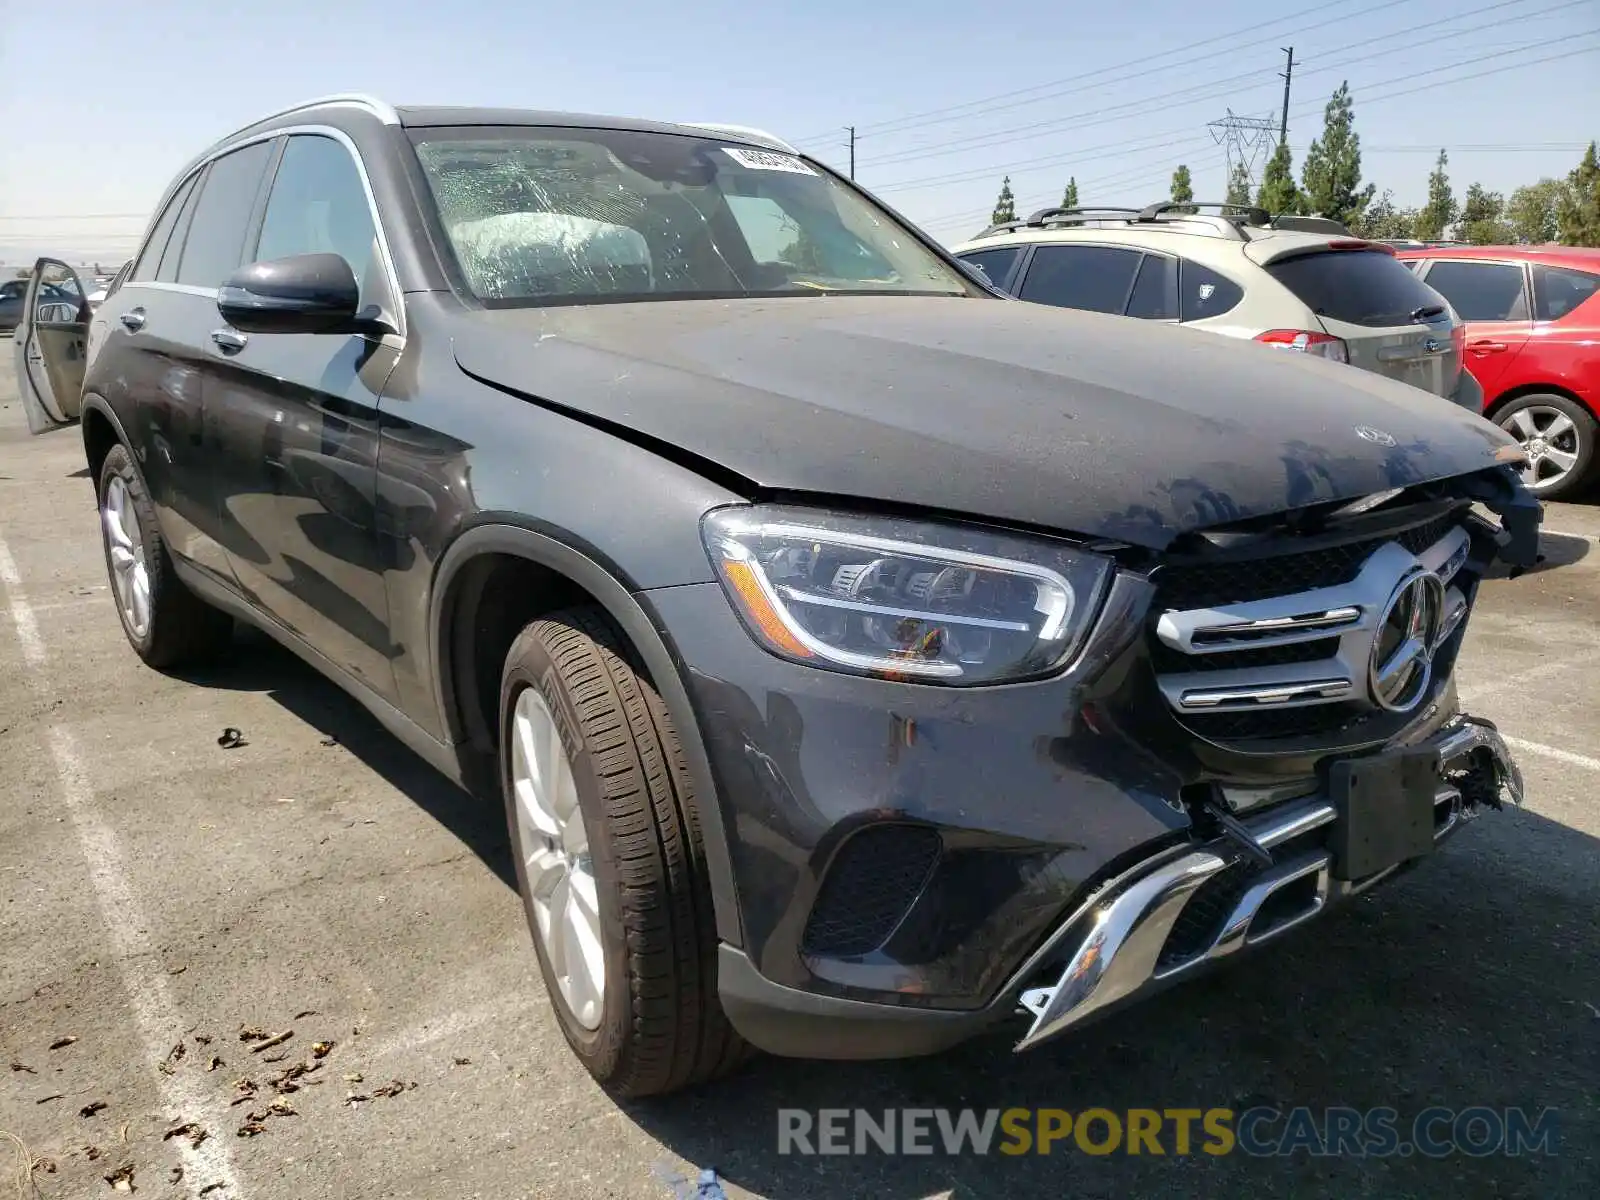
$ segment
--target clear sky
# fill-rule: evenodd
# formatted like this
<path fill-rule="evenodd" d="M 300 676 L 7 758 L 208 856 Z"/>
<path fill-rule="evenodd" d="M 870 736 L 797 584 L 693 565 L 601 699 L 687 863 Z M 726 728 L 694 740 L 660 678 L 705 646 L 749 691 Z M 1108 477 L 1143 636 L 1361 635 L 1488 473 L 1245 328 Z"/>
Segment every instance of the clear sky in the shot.
<path fill-rule="evenodd" d="M 1350 80 L 1367 177 L 1411 204 L 1422 199 L 1434 152 L 1448 146 L 1458 196 L 1475 179 L 1498 191 L 1570 169 L 1600 130 L 1600 0 L 1338 0 L 1324 3 L 1158 0 L 1124 4 L 991 6 L 979 0 L 796 0 L 783 6 L 708 0 L 696 4 L 487 0 L 275 0 L 247 7 L 197 0 L 88 5 L 0 1 L 0 262 L 55 252 L 119 262 L 131 253 L 148 212 L 175 170 L 211 140 L 278 106 L 337 91 L 369 91 L 393 102 L 508 105 L 764 126 L 842 168 L 846 125 L 858 127 L 857 178 L 937 236 L 952 241 L 981 229 L 1008 172 L 1022 213 L 1058 200 L 1068 175 L 1078 177 L 1081 202 L 1132 205 L 1165 198 L 1174 166 L 1190 165 L 1198 198 L 1222 198 L 1226 156 L 1207 124 L 1228 114 L 1277 118 L 1286 45 L 1296 53 L 1289 137 L 1298 165 L 1339 80 Z"/>

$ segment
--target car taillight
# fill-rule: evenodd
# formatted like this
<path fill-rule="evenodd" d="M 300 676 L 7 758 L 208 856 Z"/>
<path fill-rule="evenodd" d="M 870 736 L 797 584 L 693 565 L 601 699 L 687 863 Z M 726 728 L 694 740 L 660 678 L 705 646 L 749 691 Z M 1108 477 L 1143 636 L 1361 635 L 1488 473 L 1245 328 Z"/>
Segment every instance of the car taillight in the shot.
<path fill-rule="evenodd" d="M 1277 329 L 1258 334 L 1254 340 L 1282 349 L 1318 355 L 1331 361 L 1349 363 L 1348 347 L 1343 340 L 1325 333 L 1290 329 Z"/>

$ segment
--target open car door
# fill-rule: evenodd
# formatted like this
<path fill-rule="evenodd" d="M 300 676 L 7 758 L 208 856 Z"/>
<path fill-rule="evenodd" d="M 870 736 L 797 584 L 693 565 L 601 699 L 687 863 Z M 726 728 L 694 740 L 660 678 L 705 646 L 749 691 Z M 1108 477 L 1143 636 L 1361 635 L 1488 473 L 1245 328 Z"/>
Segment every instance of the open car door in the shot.
<path fill-rule="evenodd" d="M 37 261 L 27 287 L 19 322 L 13 334 L 17 381 L 31 433 L 35 434 L 76 421 L 80 414 L 90 308 L 82 282 L 73 268 L 58 260 L 42 258 Z"/>

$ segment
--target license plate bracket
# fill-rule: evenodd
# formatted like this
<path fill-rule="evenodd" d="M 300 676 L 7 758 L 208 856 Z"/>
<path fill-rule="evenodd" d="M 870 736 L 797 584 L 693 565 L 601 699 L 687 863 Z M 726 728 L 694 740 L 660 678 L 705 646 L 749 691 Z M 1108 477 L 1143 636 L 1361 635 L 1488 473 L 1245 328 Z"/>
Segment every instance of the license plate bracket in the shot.
<path fill-rule="evenodd" d="M 1418 748 L 1404 748 L 1371 756 L 1334 762 L 1328 770 L 1329 795 L 1338 815 L 1327 847 L 1333 856 L 1332 876 L 1340 880 L 1359 880 L 1434 850 L 1434 805 L 1441 778 L 1437 752 Z"/>

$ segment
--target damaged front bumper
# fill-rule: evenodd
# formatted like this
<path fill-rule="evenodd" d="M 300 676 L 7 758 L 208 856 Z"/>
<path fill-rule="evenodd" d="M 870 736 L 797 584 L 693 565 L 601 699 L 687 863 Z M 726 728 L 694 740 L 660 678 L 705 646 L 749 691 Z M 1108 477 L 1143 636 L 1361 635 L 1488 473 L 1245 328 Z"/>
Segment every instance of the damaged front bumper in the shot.
<path fill-rule="evenodd" d="M 1372 804 L 1345 776 L 1311 798 L 1295 801 L 1248 821 L 1229 821 L 1226 834 L 1210 842 L 1171 849 L 1142 862 L 1105 884 L 1066 919 L 1020 974 L 1020 979 L 1050 978 L 1050 984 L 1025 986 L 1018 999 L 1033 1023 L 1015 1049 L 1028 1049 L 1139 997 L 1163 988 L 1310 920 L 1332 904 L 1367 889 L 1399 871 L 1487 807 L 1522 803 L 1523 779 L 1500 734 L 1489 721 L 1459 715 L 1406 754 L 1426 778 L 1405 785 L 1415 795 L 1413 828 L 1397 828 L 1389 811 L 1400 802 Z"/>

